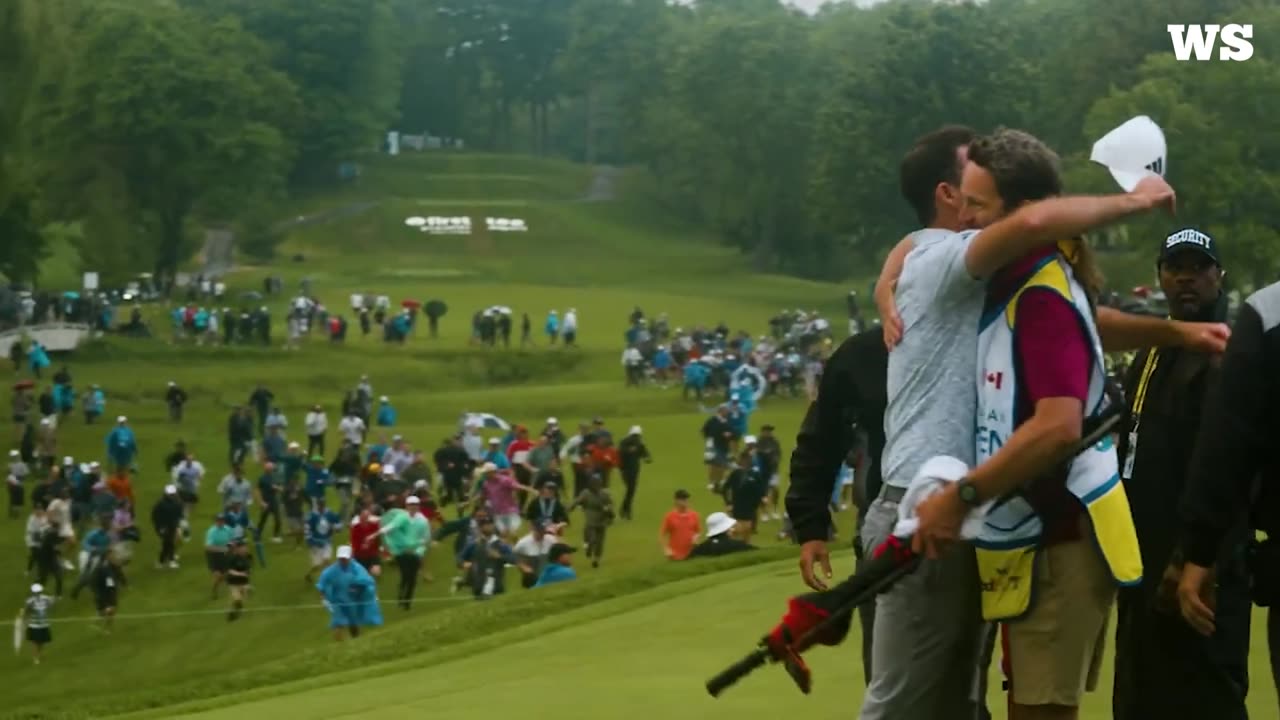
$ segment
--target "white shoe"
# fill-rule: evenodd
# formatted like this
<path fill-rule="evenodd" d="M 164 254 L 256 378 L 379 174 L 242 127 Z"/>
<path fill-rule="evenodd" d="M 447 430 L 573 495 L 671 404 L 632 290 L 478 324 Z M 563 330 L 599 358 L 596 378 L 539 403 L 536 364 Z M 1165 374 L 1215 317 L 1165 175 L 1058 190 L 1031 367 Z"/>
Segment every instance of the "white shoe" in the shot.
<path fill-rule="evenodd" d="M 714 491 L 715 487 L 714 483 L 708 483 L 707 488 L 708 491 Z"/>
<path fill-rule="evenodd" d="M 70 571 L 74 571 L 75 567 L 71 562 L 67 560 L 62 560 L 62 564 L 65 570 Z"/>
<path fill-rule="evenodd" d="M 280 537 L 273 537 L 270 541 L 274 544 L 279 544 L 283 542 L 282 538 Z"/>
<path fill-rule="evenodd" d="M 179 563 L 175 560 L 171 561 L 168 565 L 169 569 L 179 569 Z"/>

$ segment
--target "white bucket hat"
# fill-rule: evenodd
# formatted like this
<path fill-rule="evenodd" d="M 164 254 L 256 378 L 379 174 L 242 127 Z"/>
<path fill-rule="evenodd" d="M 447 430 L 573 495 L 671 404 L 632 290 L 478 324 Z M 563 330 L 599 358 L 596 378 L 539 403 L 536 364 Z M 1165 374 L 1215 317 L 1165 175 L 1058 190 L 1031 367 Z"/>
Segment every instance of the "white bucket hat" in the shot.
<path fill-rule="evenodd" d="M 708 537 L 716 536 L 727 532 L 736 525 L 737 521 L 730 517 L 725 512 L 715 512 L 707 516 L 706 521 L 707 533 Z"/>

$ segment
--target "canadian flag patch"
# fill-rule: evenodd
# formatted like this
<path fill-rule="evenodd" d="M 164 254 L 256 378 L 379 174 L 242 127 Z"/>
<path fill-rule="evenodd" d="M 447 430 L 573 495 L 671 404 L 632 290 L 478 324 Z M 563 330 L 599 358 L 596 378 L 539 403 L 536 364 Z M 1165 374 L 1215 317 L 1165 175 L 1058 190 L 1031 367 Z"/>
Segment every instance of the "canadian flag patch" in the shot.
<path fill-rule="evenodd" d="M 998 372 L 992 373 L 988 372 L 986 376 L 986 380 L 988 383 L 993 384 L 997 390 L 1001 389 L 1003 377 L 1003 372 Z"/>

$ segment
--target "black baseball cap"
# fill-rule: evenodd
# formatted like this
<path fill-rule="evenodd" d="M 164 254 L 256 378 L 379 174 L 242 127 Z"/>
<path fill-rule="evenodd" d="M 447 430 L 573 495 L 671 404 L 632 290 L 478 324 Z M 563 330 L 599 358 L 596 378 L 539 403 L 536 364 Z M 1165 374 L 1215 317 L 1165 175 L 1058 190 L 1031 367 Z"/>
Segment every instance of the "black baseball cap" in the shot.
<path fill-rule="evenodd" d="M 563 555 L 576 553 L 576 548 L 563 543 L 557 543 L 552 545 L 548 552 L 548 559 L 553 562 L 559 560 Z"/>
<path fill-rule="evenodd" d="M 1158 258 L 1157 265 L 1159 266 L 1175 254 L 1186 252 L 1198 252 L 1207 257 L 1216 265 L 1221 266 L 1221 263 L 1216 243 L 1208 234 L 1192 228 L 1185 228 L 1170 235 L 1165 239 Z"/>

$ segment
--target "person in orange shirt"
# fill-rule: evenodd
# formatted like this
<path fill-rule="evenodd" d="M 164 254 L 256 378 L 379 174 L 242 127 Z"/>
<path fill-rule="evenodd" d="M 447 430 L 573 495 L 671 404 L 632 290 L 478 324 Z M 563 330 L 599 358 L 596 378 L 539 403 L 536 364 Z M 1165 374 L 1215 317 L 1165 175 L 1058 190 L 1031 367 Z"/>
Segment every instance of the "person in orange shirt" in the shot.
<path fill-rule="evenodd" d="M 683 560 L 688 557 L 701 530 L 699 515 L 688 507 L 689 493 L 682 489 L 676 491 L 674 498 L 674 508 L 668 512 L 664 518 L 660 531 L 660 537 L 666 557 L 675 560 Z"/>
<path fill-rule="evenodd" d="M 131 506 L 134 502 L 134 496 L 132 487 L 127 470 L 121 469 L 110 475 L 107 481 L 107 489 L 113 496 L 119 500 L 127 500 Z"/>

